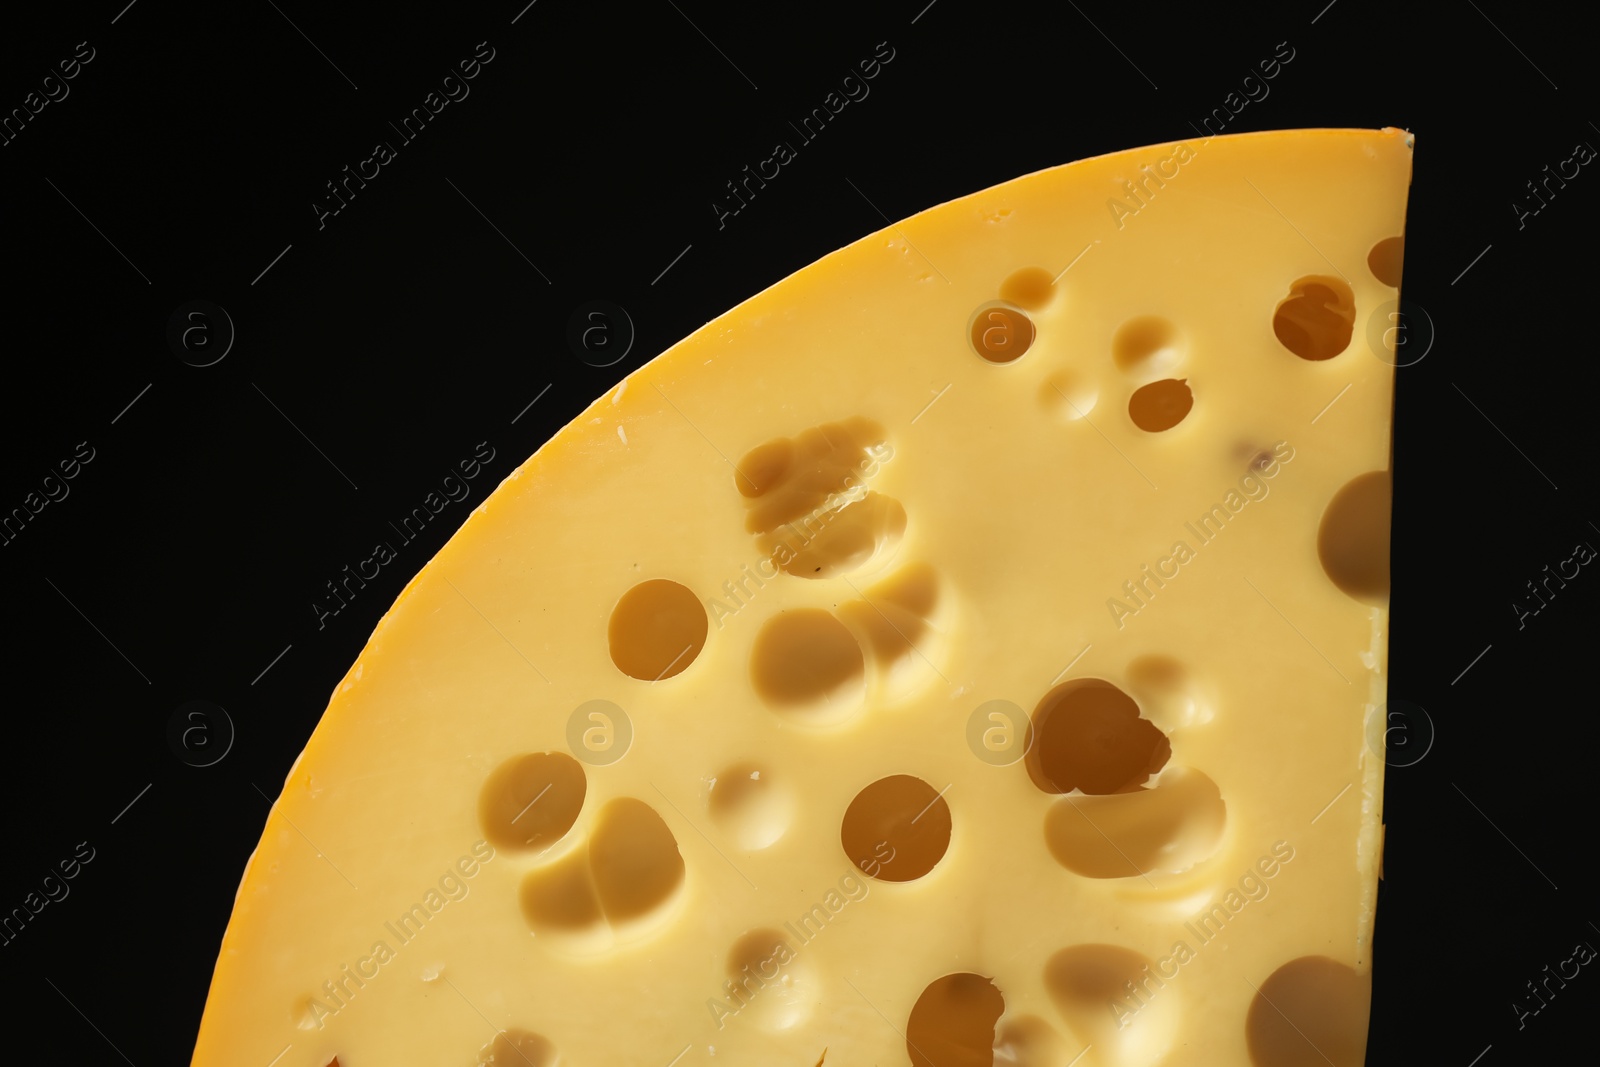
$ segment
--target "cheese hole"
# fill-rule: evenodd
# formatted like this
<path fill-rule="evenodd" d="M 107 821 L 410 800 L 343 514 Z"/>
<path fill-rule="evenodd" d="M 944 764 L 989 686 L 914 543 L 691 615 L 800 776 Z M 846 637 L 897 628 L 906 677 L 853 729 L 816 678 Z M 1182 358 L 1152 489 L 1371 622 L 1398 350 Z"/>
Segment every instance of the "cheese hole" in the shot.
<path fill-rule="evenodd" d="M 577 819 L 586 794 L 586 779 L 580 763 L 565 753 L 539 753 L 513 757 L 496 768 L 485 783 L 479 797 L 479 820 L 487 839 L 497 847 L 515 851 L 548 848 L 566 835 Z"/>
<path fill-rule="evenodd" d="M 914 1067 L 992 1067 L 994 1062 L 995 1026 L 1005 1008 L 1004 998 L 991 979 L 973 973 L 954 973 L 939 978 L 926 987 L 913 1006 L 905 1030 L 907 1049 Z"/>
<path fill-rule="evenodd" d="M 1404 246 L 1404 236 L 1396 236 L 1383 239 L 1376 243 L 1370 251 L 1367 262 L 1373 276 L 1383 284 L 1396 289 L 1401 284 Z"/>
<path fill-rule="evenodd" d="M 1339 277 L 1309 276 L 1298 280 L 1291 286 L 1290 293 L 1278 306 L 1273 318 L 1274 333 L 1283 345 L 1300 358 L 1310 361 L 1319 361 L 1333 358 L 1346 350 L 1352 337 L 1355 315 L 1354 298 L 1349 285 Z"/>
<path fill-rule="evenodd" d="M 999 289 L 1001 299 L 1018 307 L 1032 311 L 1039 311 L 1050 303 L 1054 294 L 1054 278 L 1048 271 L 1037 267 L 1027 267 L 1014 272 L 1004 280 Z"/>
<path fill-rule="evenodd" d="M 678 675 L 692 663 L 703 649 L 708 631 L 708 622 L 705 610 L 697 596 L 685 586 L 666 579 L 654 579 L 637 584 L 626 592 L 612 611 L 608 634 L 612 660 L 620 670 L 632 677 L 651 682 Z"/>
<path fill-rule="evenodd" d="M 757 447 L 745 455 L 736 467 L 735 484 L 741 494 L 746 497 L 759 497 L 781 481 L 788 470 L 794 457 L 794 443 L 786 438 L 780 438 Z"/>
<path fill-rule="evenodd" d="M 685 866 L 673 834 L 657 812 L 647 803 L 628 796 L 611 800 L 597 816 L 589 849 L 589 863 L 600 907 L 613 927 L 649 919 L 676 895 L 685 878 Z"/>
<path fill-rule="evenodd" d="M 727 768 L 716 776 L 709 795 L 708 805 L 713 822 L 742 849 L 756 851 L 769 847 L 783 836 L 791 822 L 795 804 L 793 792 L 774 777 L 770 771 L 754 763 L 739 763 Z"/>
<path fill-rule="evenodd" d="M 1124 322 L 1112 337 L 1112 353 L 1114 364 L 1124 372 L 1137 378 L 1148 379 L 1157 377 L 1177 365 L 1183 356 L 1183 340 L 1176 326 L 1168 320 L 1157 316 L 1140 316 Z"/>
<path fill-rule="evenodd" d="M 823 609 L 802 609 L 776 614 L 765 623 L 756 638 L 751 657 L 751 680 L 760 698 L 777 710 L 795 713 L 814 723 L 837 722 L 858 708 L 865 690 L 864 659 L 861 649 L 847 628 L 832 614 Z"/>
<path fill-rule="evenodd" d="M 764 928 L 746 932 L 731 947 L 726 963 L 728 977 L 720 1007 L 731 1007 L 742 1016 L 747 1016 L 759 1026 L 770 1031 L 789 1030 L 805 1021 L 820 1000 L 821 990 L 807 961 L 800 958 L 790 938 L 774 929 Z M 719 1022 L 726 1018 L 718 1011 Z"/>
<path fill-rule="evenodd" d="M 1142 789 L 1146 780 L 1166 763 L 1171 753 L 1170 741 L 1154 724 L 1142 717 L 1135 701 L 1111 683 L 1097 679 L 1074 679 L 1055 687 L 1041 700 L 1032 717 L 1035 741 L 1024 762 L 1035 785 L 1045 793 L 1068 793 L 1076 790 L 1093 795 L 1124 793 Z"/>
<path fill-rule="evenodd" d="M 1070 1061 L 1071 1055 L 1063 1038 L 1048 1022 L 1035 1015 L 1021 1015 L 1009 1019 L 1000 1025 L 997 1031 L 995 1045 L 996 1059 L 1007 1061 L 1019 1067 L 1057 1067 Z"/>
<path fill-rule="evenodd" d="M 531 872 L 523 879 L 520 902 L 525 919 L 534 933 L 564 951 L 589 955 L 610 948 L 619 939 L 632 939 L 658 926 L 668 913 L 668 905 L 679 899 L 686 868 L 671 832 L 651 806 L 631 797 L 619 797 L 606 804 L 595 818 L 587 848 L 573 851 L 549 866 Z"/>
<path fill-rule="evenodd" d="M 543 1037 L 525 1030 L 511 1029 L 500 1033 L 479 1051 L 476 1063 L 480 1067 L 555 1067 L 558 1059 L 554 1046 Z"/>
<path fill-rule="evenodd" d="M 1324 511 L 1318 531 L 1318 553 L 1323 569 L 1331 581 L 1350 597 L 1371 605 L 1381 606 L 1387 603 L 1390 586 L 1391 477 L 1388 470 L 1365 473 L 1351 480 L 1337 492 Z"/>
<path fill-rule="evenodd" d="M 522 882 L 520 901 L 525 921 L 537 936 L 556 937 L 573 949 L 592 950 L 608 945 L 611 940 L 595 892 L 586 849 L 571 853 L 547 867 L 529 873 Z"/>
<path fill-rule="evenodd" d="M 1098 796 L 1073 795 L 1060 798 L 1045 817 L 1045 843 L 1058 863 L 1077 874 L 1095 879 L 1131 878 L 1154 873 L 1182 873 L 1216 853 L 1226 824 L 1226 808 L 1216 783 L 1201 771 L 1182 767 L 1167 769 L 1156 787 L 1136 792 Z"/>
<path fill-rule="evenodd" d="M 1210 721 L 1214 713 L 1200 685 L 1183 665 L 1173 658 L 1156 653 L 1137 658 L 1128 665 L 1127 672 L 1131 692 L 1137 699 L 1141 709 L 1159 729 L 1165 732 Z"/>
<path fill-rule="evenodd" d="M 986 361 L 997 364 L 1011 363 L 1027 352 L 1035 340 L 1036 330 L 1030 318 L 1019 309 L 1001 304 L 988 304 L 978 308 L 969 325 L 969 340 L 975 352 Z"/>
<path fill-rule="evenodd" d="M 1370 999 L 1370 977 L 1362 977 L 1347 965 L 1324 956 L 1306 956 L 1287 962 L 1262 981 L 1247 1013 L 1246 1038 L 1253 1067 L 1307 1067 L 1311 1064 L 1356 1067 L 1364 1062 Z"/>
<path fill-rule="evenodd" d="M 1044 410 L 1063 421 L 1075 421 L 1084 417 L 1092 411 L 1098 398 L 1098 389 L 1092 380 L 1086 376 L 1072 371 L 1062 371 L 1051 375 L 1041 384 L 1038 394 L 1039 401 Z"/>
<path fill-rule="evenodd" d="M 1129 405 L 1129 415 L 1137 427 L 1148 432 L 1161 432 L 1176 426 L 1188 415 L 1193 406 L 1193 394 L 1186 380 L 1164 379 L 1142 386 L 1133 393 Z"/>
<path fill-rule="evenodd" d="M 771 559 L 753 565 L 725 584 L 718 595 L 735 603 L 774 578 L 779 570 L 796 577 L 825 578 L 862 567 L 894 547 L 905 529 L 905 511 L 897 501 L 865 489 L 893 453 L 880 424 L 858 416 L 807 428 L 793 438 L 777 438 L 750 450 L 739 462 L 735 482 L 746 499 L 745 527 Z"/>
<path fill-rule="evenodd" d="M 876 781 L 861 791 L 850 804 L 842 820 L 841 839 L 845 852 L 855 866 L 869 876 L 884 881 L 905 882 L 926 876 L 938 863 L 948 850 L 952 827 L 951 811 L 942 795 L 923 780 L 909 775 L 895 775 Z"/>
<path fill-rule="evenodd" d="M 1275 458 L 1271 450 L 1259 448 L 1249 444 L 1242 444 L 1236 448 L 1235 453 L 1238 458 L 1243 459 L 1247 470 L 1259 473 L 1265 473 L 1274 465 Z M 1269 477 L 1273 476 L 1277 472 L 1273 472 Z"/>
<path fill-rule="evenodd" d="M 1175 991 L 1161 989 L 1165 984 L 1152 961 L 1136 951 L 1115 944 L 1079 944 L 1058 951 L 1048 959 L 1043 976 L 1045 987 L 1067 1024 L 1080 1041 L 1098 1047 L 1109 1064 L 1150 1064 L 1160 1062 L 1173 1044 L 1181 1020 Z"/>
<path fill-rule="evenodd" d="M 290 1012 L 291 1020 L 298 1029 L 309 1031 L 322 1028 L 322 1020 L 331 1010 L 315 996 L 306 996 L 295 1000 Z"/>
<path fill-rule="evenodd" d="M 777 539 L 785 546 L 773 556 L 777 567 L 789 575 L 811 579 L 822 579 L 857 570 L 898 544 L 905 530 L 906 515 L 903 507 L 897 500 L 869 491 L 864 497 L 825 512 L 806 523 L 808 540 Z"/>
<path fill-rule="evenodd" d="M 940 614 L 940 583 L 936 569 L 924 562 L 906 565 L 864 592 L 861 599 L 849 601 L 839 608 L 838 617 L 855 633 L 874 664 L 878 686 L 874 696 L 878 702 L 903 698 L 938 676 L 934 665 L 943 655 L 944 639 L 934 621 Z"/>

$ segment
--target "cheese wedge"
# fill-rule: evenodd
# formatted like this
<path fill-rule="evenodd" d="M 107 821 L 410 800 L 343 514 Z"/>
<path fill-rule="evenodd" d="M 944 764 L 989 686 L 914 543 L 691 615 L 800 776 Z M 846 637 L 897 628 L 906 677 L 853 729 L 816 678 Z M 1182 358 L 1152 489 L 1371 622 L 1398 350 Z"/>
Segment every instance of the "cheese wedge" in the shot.
<path fill-rule="evenodd" d="M 400 595 L 343 681 L 274 806 L 236 898 L 192 1060 L 196 1067 L 762 1065 L 1356 1065 L 1364 1060 L 1381 830 L 1382 744 L 1367 727 L 1385 701 L 1392 343 L 1412 137 L 1388 128 L 1248 134 L 1137 149 L 1042 171 L 924 212 L 848 246 L 743 303 L 627 377 L 509 476 Z"/>

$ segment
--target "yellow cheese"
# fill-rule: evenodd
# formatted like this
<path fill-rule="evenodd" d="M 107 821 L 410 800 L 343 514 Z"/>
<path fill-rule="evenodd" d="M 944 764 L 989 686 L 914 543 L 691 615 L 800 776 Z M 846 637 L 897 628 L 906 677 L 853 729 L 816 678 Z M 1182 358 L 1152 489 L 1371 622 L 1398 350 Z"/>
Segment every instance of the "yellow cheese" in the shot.
<path fill-rule="evenodd" d="M 1366 1039 L 1384 759 L 1365 727 L 1385 698 L 1392 335 L 1412 138 L 1389 128 L 1250 134 L 1134 150 L 1043 171 L 932 209 L 848 246 L 737 307 L 629 376 L 511 475 L 404 591 L 342 683 L 275 805 L 238 894 L 197 1040 L 195 1067 L 393 1067 L 397 1065 L 1020 1064 L 1030 1067 L 1360 1064 Z"/>

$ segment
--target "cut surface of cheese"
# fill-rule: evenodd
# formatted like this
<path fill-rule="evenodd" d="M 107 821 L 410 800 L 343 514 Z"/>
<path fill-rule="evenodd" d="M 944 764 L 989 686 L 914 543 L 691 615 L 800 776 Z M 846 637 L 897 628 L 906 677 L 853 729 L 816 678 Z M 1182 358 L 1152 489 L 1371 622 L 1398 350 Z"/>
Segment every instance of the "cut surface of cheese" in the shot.
<path fill-rule="evenodd" d="M 1385 702 L 1393 330 L 1412 138 L 1388 129 L 1287 131 L 1156 146 L 1055 167 L 934 208 L 851 244 L 743 303 L 628 376 L 507 478 L 404 591 L 342 682 L 267 820 L 225 934 L 193 1060 L 195 1067 L 466 1065 L 914 1064 L 918 1067 L 1361 1064 L 1367 1038 L 1384 751 L 1369 726 Z"/>

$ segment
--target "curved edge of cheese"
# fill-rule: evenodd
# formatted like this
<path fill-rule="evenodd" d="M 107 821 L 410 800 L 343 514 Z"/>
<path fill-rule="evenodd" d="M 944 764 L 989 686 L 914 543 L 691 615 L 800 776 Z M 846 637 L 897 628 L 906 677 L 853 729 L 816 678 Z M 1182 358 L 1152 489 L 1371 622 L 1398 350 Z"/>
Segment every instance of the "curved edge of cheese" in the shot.
<path fill-rule="evenodd" d="M 1065 244 L 1052 262 L 1033 264 L 1055 271 L 1104 242 L 1142 243 L 1142 251 L 1183 244 L 1163 234 L 1175 224 L 1159 216 L 1192 208 L 1193 200 L 1216 194 L 1203 173 L 1210 158 L 1234 172 L 1258 173 L 1263 179 L 1220 204 L 1225 213 L 1274 215 L 1298 232 L 1290 217 L 1329 192 L 1306 168 L 1325 164 L 1329 155 L 1364 155 L 1386 171 L 1373 187 L 1385 186 L 1399 196 L 1379 208 L 1388 215 L 1378 228 L 1402 235 L 1413 136 L 1404 130 L 1326 129 L 1225 135 L 1201 142 L 1175 142 L 1107 154 L 1042 170 L 939 205 L 863 237 L 800 270 L 744 301 L 627 375 L 621 384 L 603 394 L 506 477 L 397 596 L 330 699 L 327 711 L 286 776 L 283 794 L 268 815 L 261 840 L 246 864 L 217 963 L 192 1063 L 197 1067 L 237 1062 L 233 1028 L 253 1013 L 222 1010 L 232 1001 L 247 995 L 260 945 L 247 943 L 256 911 L 275 906 L 269 868 L 302 838 L 283 806 L 302 808 L 316 791 L 310 771 L 328 752 L 334 727 L 360 725 L 344 718 L 369 661 L 393 628 L 421 605 L 421 591 L 430 576 L 459 565 L 468 566 L 486 538 L 502 534 L 498 515 L 526 497 L 542 495 L 554 469 L 560 481 L 572 482 L 569 466 L 593 472 L 613 445 L 616 421 L 659 415 L 642 409 L 636 397 L 648 390 L 665 400 L 679 389 L 710 390 L 711 404 L 725 399 L 698 368 L 715 360 L 743 360 L 744 385 L 762 381 L 759 352 L 739 350 L 771 318 L 790 320 L 809 307 L 828 307 L 841 275 L 891 278 L 896 269 L 882 263 L 885 248 L 902 259 L 901 283 L 915 289 L 948 266 L 968 290 L 962 257 L 974 226 L 1004 230 L 1014 209 L 1045 217 L 1029 221 L 1044 231 L 1081 231 L 1083 251 Z M 1383 760 L 1358 755 L 1361 803 L 1357 843 L 1358 919 L 1354 971 L 1361 977 L 1359 1052 L 1365 1047 L 1365 1011 L 1370 989 L 1370 945 L 1380 848 Z M 1387 468 L 1392 391 L 1387 368 L 1366 378 L 1383 395 L 1371 404 L 1359 449 L 1369 466 Z M 1386 669 L 1387 609 L 1372 612 L 1368 707 L 1382 705 Z M 1171 156 L 1180 143 L 1191 153 L 1163 183 L 1144 182 L 1145 197 L 1123 195 L 1124 213 L 1109 205 L 1117 194 L 1113 183 L 1140 179 L 1141 169 Z M 794 433 L 818 422 L 809 411 L 827 404 L 800 404 L 791 423 L 771 426 L 771 434 Z M 946 371 L 910 382 L 908 398 L 930 396 Z M 1358 286 L 1357 305 L 1370 307 L 1371 278 Z M 292 1010 L 283 1005 L 284 1034 L 293 1043 Z M 1108 205 L 1085 210 L 1082 200 L 1103 194 Z M 741 439 L 721 446 L 735 455 L 752 442 Z M 1404 180 L 1396 190 L 1395 172 L 1403 156 Z M 424 860 L 423 868 L 451 860 L 443 855 Z M 851 413 L 849 401 L 832 405 L 841 416 Z M 1150 535 L 1150 552 L 1159 552 L 1162 536 Z M 1244 850 L 1264 851 L 1271 843 L 1251 842 Z M 1097 230 L 1087 220 L 1097 211 L 1104 220 Z M 636 393 L 632 406 L 619 408 L 628 392 Z M 840 331 L 850 332 L 849 315 L 841 315 Z M 719 477 L 731 485 L 733 474 L 723 466 Z M 775 379 L 790 370 L 774 361 Z M 890 319 L 901 309 L 885 308 L 879 314 Z M 402 896 L 425 885 L 400 888 Z M 350 1059 L 342 1067 L 365 1067 Z M 1117 594 L 1116 582 L 1103 592 Z"/>

